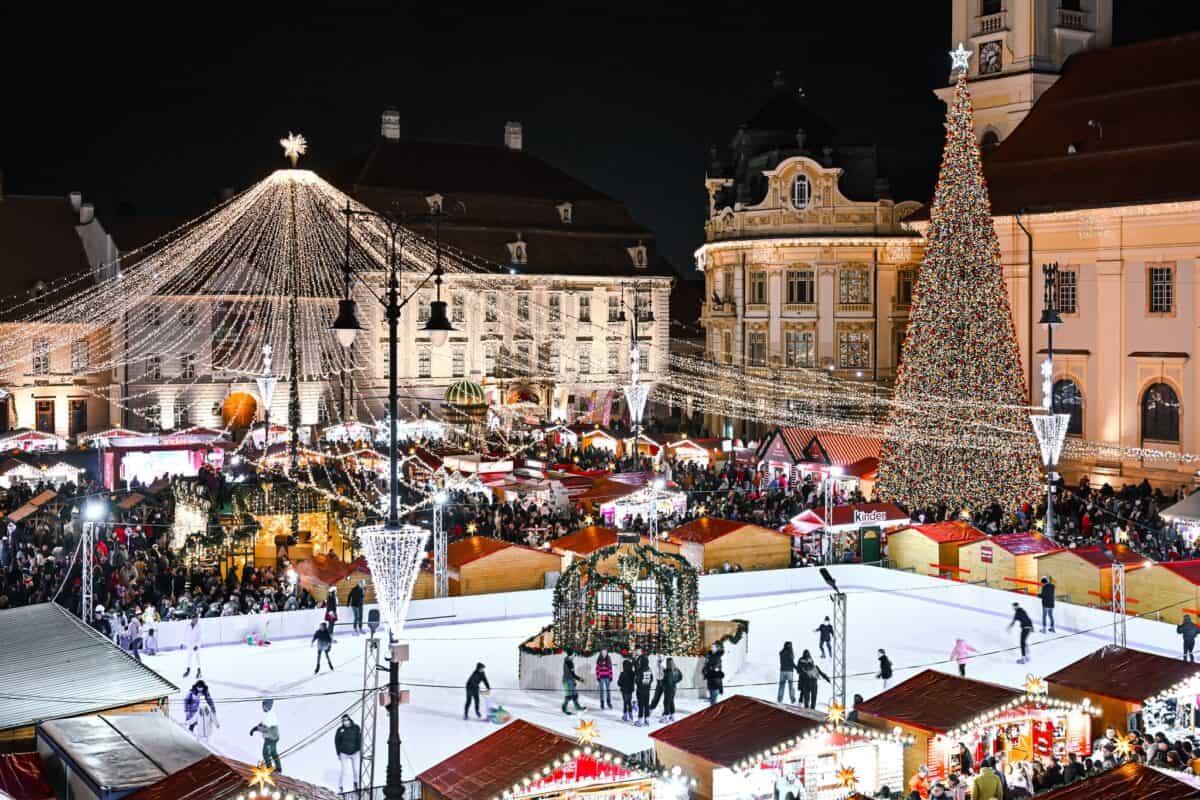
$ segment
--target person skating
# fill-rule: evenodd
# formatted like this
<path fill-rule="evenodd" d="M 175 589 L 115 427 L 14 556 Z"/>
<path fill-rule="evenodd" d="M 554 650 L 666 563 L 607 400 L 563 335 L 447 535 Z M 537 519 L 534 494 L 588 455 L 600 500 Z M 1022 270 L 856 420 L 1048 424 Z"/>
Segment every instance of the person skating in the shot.
<path fill-rule="evenodd" d="M 1049 632 L 1054 633 L 1055 631 L 1054 611 L 1055 605 L 1055 587 L 1048 576 L 1041 577 L 1041 585 L 1039 591 L 1039 597 L 1041 602 L 1042 614 L 1041 633 L 1047 633 L 1047 619 L 1049 622 Z"/>
<path fill-rule="evenodd" d="M 473 702 L 476 716 L 482 719 L 480 711 L 480 689 L 481 685 L 490 691 L 490 686 L 485 671 L 485 665 L 479 661 L 466 683 L 466 700 L 464 706 L 463 719 L 467 720 L 470 707 Z"/>
<path fill-rule="evenodd" d="M 661 698 L 663 702 L 663 713 L 659 720 L 663 723 L 673 722 L 675 713 L 675 698 L 678 684 L 682 681 L 682 673 L 675 665 L 673 658 L 669 657 L 666 660 L 656 687 L 654 697 L 650 704 L 650 710 L 653 711 Z"/>
<path fill-rule="evenodd" d="M 353 618 L 353 632 L 356 634 L 361 634 L 363 629 L 363 608 L 365 596 L 365 580 L 360 579 L 350 591 L 348 595 L 347 601 L 352 610 Z"/>
<path fill-rule="evenodd" d="M 262 702 L 263 717 L 261 721 L 250 730 L 250 736 L 260 732 L 263 738 L 262 753 L 262 765 L 267 766 L 273 765 L 276 772 L 282 772 L 280 759 L 278 753 L 277 747 L 280 736 L 278 717 L 273 710 L 274 700 L 268 699 Z"/>
<path fill-rule="evenodd" d="M 216 723 L 215 706 L 206 683 L 202 680 L 197 680 L 190 689 L 184 700 L 185 722 L 189 731 L 205 742 L 211 733 L 212 726 Z"/>
<path fill-rule="evenodd" d="M 796 703 L 795 686 L 794 681 L 796 666 L 792 642 L 786 641 L 779 653 L 779 678 L 777 694 L 777 702 L 782 704 L 785 686 L 788 692 L 790 703 Z"/>
<path fill-rule="evenodd" d="M 809 651 L 805 649 L 797 663 L 797 671 L 799 676 L 801 701 L 802 706 L 810 709 L 815 708 L 817 699 L 819 680 L 823 679 L 830 683 L 830 678 L 816 664 Z"/>
<path fill-rule="evenodd" d="M 200 658 L 201 640 L 201 630 L 199 612 L 193 614 L 185 632 L 185 640 L 188 651 L 188 660 L 184 678 L 190 674 L 193 662 L 195 662 L 197 679 L 201 678 L 202 674 Z"/>
<path fill-rule="evenodd" d="M 130 654 L 140 663 L 141 662 L 140 653 L 143 643 L 141 622 L 138 616 L 134 614 L 131 618 L 128 626 L 126 630 L 126 634 L 128 638 L 128 645 Z"/>
<path fill-rule="evenodd" d="M 562 669 L 562 683 L 564 695 L 562 706 L 562 712 L 568 715 L 572 714 L 567 705 L 573 702 L 576 710 L 582 711 L 586 709 L 580 703 L 576 685 L 584 679 L 575 672 L 575 667 L 571 653 L 566 653 L 564 659 Z"/>
<path fill-rule="evenodd" d="M 975 648 L 968 644 L 962 639 L 956 639 L 949 658 L 957 663 L 959 675 L 965 677 L 966 673 L 966 664 L 971 654 L 979 652 Z"/>
<path fill-rule="evenodd" d="M 637 719 L 634 726 L 649 726 L 651 692 L 654 676 L 645 649 L 639 648 L 637 657 L 634 664 L 636 694 L 637 700 Z"/>
<path fill-rule="evenodd" d="M 338 617 L 338 601 L 336 587 L 331 586 L 326 596 L 324 606 L 325 610 L 324 615 L 324 619 L 328 626 L 329 633 L 332 641 Z"/>
<path fill-rule="evenodd" d="M 1014 602 L 1012 605 L 1014 610 L 1014 616 L 1006 630 L 1010 630 L 1014 624 L 1019 624 L 1020 630 L 1020 637 L 1019 642 L 1020 646 L 1021 656 L 1016 662 L 1023 665 L 1029 661 L 1027 640 L 1034 627 L 1032 620 L 1027 613 L 1018 603 Z"/>
<path fill-rule="evenodd" d="M 331 672 L 334 668 L 330 656 L 330 652 L 333 639 L 326 622 L 322 622 L 319 628 L 314 632 L 309 646 L 316 643 L 317 651 L 316 666 L 314 670 L 314 674 L 319 673 L 322 653 L 324 656 Z"/>
<path fill-rule="evenodd" d="M 883 648 L 878 650 L 878 658 L 879 670 L 876 677 L 882 680 L 882 688 L 886 691 L 889 682 L 893 675 L 893 665 Z"/>
<path fill-rule="evenodd" d="M 595 664 L 595 675 L 597 683 L 601 709 L 612 709 L 611 692 L 611 684 L 613 676 L 613 666 L 612 659 L 606 648 L 601 648 Z"/>
<path fill-rule="evenodd" d="M 345 776 L 349 773 L 354 790 L 359 790 L 359 780 L 362 739 L 360 727 L 354 722 L 348 714 L 343 714 L 339 728 L 335 733 L 335 748 L 339 761 L 339 794 L 344 793 L 344 788 L 347 784 Z"/>
<path fill-rule="evenodd" d="M 710 653 L 706 655 L 705 661 L 702 671 L 702 675 L 705 679 L 708 693 L 708 700 L 711 705 L 716 703 L 719 696 L 723 691 L 723 678 L 722 661 L 723 653 L 719 644 L 714 642 L 711 647 Z"/>
<path fill-rule="evenodd" d="M 1189 615 L 1184 615 L 1181 622 L 1177 627 L 1177 632 L 1182 636 L 1183 652 L 1183 660 L 1191 662 L 1195 662 L 1194 650 L 1195 642 L 1198 633 L 1200 633 L 1200 628 L 1194 623 Z"/>
<path fill-rule="evenodd" d="M 819 642 L 820 658 L 832 657 L 832 649 L 833 627 L 827 615 L 821 625 L 813 631 L 819 633 Z"/>
<path fill-rule="evenodd" d="M 629 722 L 633 721 L 633 698 L 636 685 L 636 676 L 633 666 L 633 661 L 627 658 L 622 661 L 622 670 L 617 680 L 618 687 L 622 696 L 623 704 L 623 710 L 622 721 Z"/>

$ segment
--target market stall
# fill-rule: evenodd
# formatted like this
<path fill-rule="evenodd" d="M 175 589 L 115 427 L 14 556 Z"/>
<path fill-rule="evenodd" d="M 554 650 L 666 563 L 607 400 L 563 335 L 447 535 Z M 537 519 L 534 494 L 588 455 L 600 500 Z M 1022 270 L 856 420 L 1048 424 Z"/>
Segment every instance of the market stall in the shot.
<path fill-rule="evenodd" d="M 68 448 L 68 440 L 53 433 L 28 429 L 17 429 L 0 434 L 0 452 L 9 451 L 37 452 L 42 451 L 62 451 Z"/>
<path fill-rule="evenodd" d="M 784 530 L 793 536 L 793 547 L 798 552 L 812 555 L 831 552 L 836 559 L 850 551 L 856 561 L 878 562 L 884 555 L 883 547 L 890 531 L 908 526 L 910 522 L 908 514 L 894 503 L 859 503 L 833 506 L 827 523 L 824 507 L 807 510 L 792 518 Z"/>
<path fill-rule="evenodd" d="M 905 747 L 913 742 L 910 736 L 874 730 L 848 723 L 830 723 L 818 712 L 741 695 L 735 695 L 649 734 L 660 763 L 696 780 L 694 797 L 706 800 L 754 800 L 791 797 L 809 800 L 841 800 L 854 788 L 872 794 L 884 786 L 900 786 Z"/>
<path fill-rule="evenodd" d="M 667 540 L 678 545 L 680 553 L 701 572 L 719 571 L 727 564 L 734 568 L 746 570 L 784 569 L 790 566 L 792 543 L 789 535 L 780 531 L 748 523 L 703 516 L 670 530 Z"/>
<path fill-rule="evenodd" d="M 601 522 L 608 526 L 623 529 L 639 516 L 644 520 L 648 520 L 655 509 L 660 516 L 685 513 L 687 505 L 687 495 L 672 484 L 656 489 L 653 484 L 657 476 L 652 472 L 630 472 L 613 474 L 597 480 L 593 485 L 578 496 L 577 501 L 584 508 L 599 516 Z"/>
<path fill-rule="evenodd" d="M 1039 800 L 1200 800 L 1200 780 L 1182 772 L 1170 772 L 1137 763 L 1126 763 L 1109 770 L 1094 774 L 1078 782 L 1037 795 Z"/>
<path fill-rule="evenodd" d="M 1046 677 L 1052 696 L 1075 702 L 1089 702 L 1097 712 L 1093 722 L 1093 733 L 1098 734 L 1109 726 L 1121 731 L 1136 729 L 1151 734 L 1162 732 L 1173 741 L 1186 734 L 1191 735 L 1200 724 L 1196 704 L 1200 696 L 1200 665 L 1160 655 L 1108 644 Z"/>
<path fill-rule="evenodd" d="M 620 531 L 614 528 L 591 525 L 550 542 L 550 550 L 562 557 L 562 567 L 564 571 L 575 559 L 589 556 L 597 550 L 617 544 Z M 670 553 L 678 553 L 680 548 L 677 543 L 667 540 L 661 540 L 658 544 L 658 549 Z M 650 539 L 643 535 L 639 540 L 644 544 L 650 544 Z"/>
<path fill-rule="evenodd" d="M 839 491 L 861 490 L 864 495 L 869 495 L 874 486 L 874 475 L 881 453 L 881 441 L 875 438 L 796 427 L 782 427 L 765 437 L 756 450 L 756 460 L 767 484 L 776 480 L 782 487 L 801 482 L 810 477 L 816 481 L 832 479 Z"/>
<path fill-rule="evenodd" d="M 664 458 L 669 461 L 682 464 L 693 464 L 699 467 L 706 467 L 713 463 L 720 452 L 719 445 L 719 440 L 707 440 L 707 444 L 689 437 L 675 438 L 660 435 L 653 438 L 660 443 L 663 449 Z"/>
<path fill-rule="evenodd" d="M 890 532 L 887 539 L 888 556 L 892 566 L 899 569 L 910 569 L 920 574 L 942 575 L 970 580 L 971 575 L 960 570 L 959 551 L 962 546 L 986 538 L 985 534 L 963 521 L 946 521 L 937 523 L 911 526 Z"/>
<path fill-rule="evenodd" d="M 1048 577 L 1055 585 L 1058 598 L 1081 604 L 1095 604 L 1103 598 L 1111 598 L 1112 584 L 1112 568 L 1115 561 L 1123 564 L 1128 573 L 1152 562 L 1126 546 L 1115 544 L 1103 548 L 1096 546 L 1064 549 L 1039 556 L 1036 560 L 1039 580 Z"/>
<path fill-rule="evenodd" d="M 450 543 L 447 550 L 450 595 L 465 595 L 507 592 L 547 588 L 547 575 L 557 575 L 561 567 L 561 557 L 554 553 L 483 536 L 469 536 Z M 433 575 L 431 567 L 424 565 L 417 578 L 413 594 L 414 599 L 424 599 L 433 596 Z"/>
<path fill-rule="evenodd" d="M 309 592 L 318 603 L 323 603 L 331 588 L 335 589 L 340 603 L 345 604 L 351 590 L 361 581 L 365 582 L 364 595 L 364 603 L 369 604 L 374 602 L 374 589 L 368 564 L 364 556 L 349 562 L 339 559 L 335 553 L 323 554 L 295 563 L 294 570 L 299 586 Z"/>
<path fill-rule="evenodd" d="M 176 433 L 157 435 L 145 434 L 129 437 L 112 438 L 102 453 L 102 475 L 104 487 L 111 489 L 117 488 L 121 481 L 134 482 L 149 485 L 165 476 L 194 477 L 205 464 L 220 469 L 224 463 L 226 452 L 233 449 L 234 445 L 221 431 L 195 429 Z"/>
<path fill-rule="evenodd" d="M 981 582 L 992 588 L 1016 590 L 1036 594 L 1039 576 L 1037 561 L 1038 557 L 1060 550 L 1059 545 L 1035 532 L 995 535 L 963 545 L 959 550 L 959 567 L 968 571 L 972 582 Z"/>
<path fill-rule="evenodd" d="M 1168 507 L 1161 512 L 1161 516 L 1174 524 L 1188 546 L 1193 548 L 1200 537 L 1200 492 L 1194 492 L 1182 500 Z"/>
<path fill-rule="evenodd" d="M 602 450 L 617 456 L 620 442 L 618 437 L 605 428 L 594 425 L 571 425 L 568 429 L 575 434 L 582 449 L 593 449 Z"/>
<path fill-rule="evenodd" d="M 1179 624 L 1185 614 L 1190 615 L 1200 625 L 1200 558 L 1185 561 L 1159 562 L 1150 567 L 1126 572 L 1127 597 L 1139 600 L 1137 607 L 1158 609 L 1162 620 L 1171 624 Z"/>
<path fill-rule="evenodd" d="M 0 486 L 7 489 L 19 484 L 34 486 L 41 484 L 48 484 L 58 488 L 65 483 L 79 484 L 81 475 L 85 470 L 63 461 L 36 464 L 17 458 L 11 458 L 0 464 Z"/>

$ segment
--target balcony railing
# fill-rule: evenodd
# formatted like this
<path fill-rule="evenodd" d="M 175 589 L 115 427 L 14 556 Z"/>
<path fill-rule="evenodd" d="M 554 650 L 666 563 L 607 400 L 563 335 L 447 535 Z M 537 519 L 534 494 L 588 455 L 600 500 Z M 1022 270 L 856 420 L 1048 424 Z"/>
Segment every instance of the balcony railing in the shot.
<path fill-rule="evenodd" d="M 1062 28 L 1078 30 L 1090 30 L 1087 13 L 1081 11 L 1064 9 L 1060 8 L 1058 11 L 1058 27 Z"/>
<path fill-rule="evenodd" d="M 782 311 L 786 314 L 812 314 L 817 312 L 817 306 L 815 303 L 803 303 L 799 304 L 785 304 Z"/>
<path fill-rule="evenodd" d="M 1004 31 L 1008 29 L 1006 12 L 1001 12 L 977 17 L 977 22 L 975 35 L 984 35 Z"/>
<path fill-rule="evenodd" d="M 838 313 L 865 313 L 872 311 L 872 305 L 869 303 L 839 303 L 836 309 Z"/>

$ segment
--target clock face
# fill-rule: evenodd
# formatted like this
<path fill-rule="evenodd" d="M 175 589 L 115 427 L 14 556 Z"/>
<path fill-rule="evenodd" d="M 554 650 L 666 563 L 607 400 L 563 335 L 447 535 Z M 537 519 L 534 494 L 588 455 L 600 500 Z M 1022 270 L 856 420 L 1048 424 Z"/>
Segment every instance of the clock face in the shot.
<path fill-rule="evenodd" d="M 979 74 L 992 74 L 1000 72 L 1002 68 L 1002 43 L 998 40 L 983 43 L 979 45 Z"/>

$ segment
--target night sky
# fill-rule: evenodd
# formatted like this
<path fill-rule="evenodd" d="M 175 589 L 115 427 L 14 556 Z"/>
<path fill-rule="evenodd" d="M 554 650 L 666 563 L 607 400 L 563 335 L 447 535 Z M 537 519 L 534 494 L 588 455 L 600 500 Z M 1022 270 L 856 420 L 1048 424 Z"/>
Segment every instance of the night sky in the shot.
<path fill-rule="evenodd" d="M 703 239 L 705 154 L 710 143 L 727 143 L 743 120 L 770 96 L 770 78 L 780 68 L 849 143 L 880 143 L 893 154 L 886 166 L 898 199 L 928 199 L 940 154 L 943 109 L 930 90 L 946 81 L 950 15 L 948 1 L 819 3 L 810 0 L 745 10 L 745 3 L 724 3 L 722 13 L 702 13 L 703 4 L 586 7 L 576 3 L 492 3 L 488 12 L 443 6 L 399 11 L 390 4 L 334 3 L 290 17 L 281 4 L 244 3 L 221 10 L 215 4 L 189 3 L 195 15 L 175 16 L 163 2 L 144 9 L 112 3 L 52 4 L 0 11 L 0 160 L 7 194 L 62 194 L 78 188 L 102 213 L 175 214 L 200 211 L 216 200 L 222 187 L 243 188 L 283 164 L 276 141 L 289 130 L 305 133 L 311 145 L 306 165 L 321 171 L 365 152 L 378 132 L 379 114 L 389 103 L 400 108 L 403 136 L 498 143 L 507 118 L 525 124 L 525 148 L 628 204 L 638 221 L 654 229 L 675 269 L 691 274 L 691 252 Z M 1116 41 L 1121 44 L 1200 28 L 1200 4 L 1178 0 L 1116 0 Z"/>

